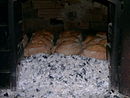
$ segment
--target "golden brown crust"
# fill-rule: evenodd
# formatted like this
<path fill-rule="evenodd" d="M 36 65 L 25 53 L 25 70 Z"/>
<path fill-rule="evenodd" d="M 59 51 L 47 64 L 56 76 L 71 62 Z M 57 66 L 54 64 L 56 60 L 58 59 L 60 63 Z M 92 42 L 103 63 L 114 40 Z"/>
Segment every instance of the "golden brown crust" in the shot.
<path fill-rule="evenodd" d="M 75 54 L 76 55 L 77 53 L 78 55 L 81 50 L 81 46 L 80 42 L 81 38 L 81 33 L 80 32 L 70 31 L 64 31 L 66 32 L 62 32 L 60 35 L 60 37 L 58 41 L 57 42 L 56 46 L 52 49 L 52 53 L 61 53 L 67 55 L 74 55 Z"/>
<path fill-rule="evenodd" d="M 67 42 L 63 43 L 57 47 L 56 46 L 55 53 L 61 53 L 67 55 L 74 55 L 79 54 L 79 53 L 81 49 L 81 45 L 77 43 L 70 43 Z"/>
<path fill-rule="evenodd" d="M 77 38 L 73 36 L 73 37 L 64 38 L 60 38 L 57 42 L 57 44 L 59 44 L 65 42 L 79 42 L 81 41 Z"/>
<path fill-rule="evenodd" d="M 104 46 L 100 45 L 91 45 L 86 48 L 86 49 L 92 51 L 101 52 L 105 52 L 106 50 Z"/>
<path fill-rule="evenodd" d="M 49 40 L 53 40 L 53 33 L 44 31 L 37 31 L 39 32 L 35 32 L 33 36 L 34 39 L 42 38 L 46 38 L 45 37 Z"/>
<path fill-rule="evenodd" d="M 102 60 L 106 60 L 106 53 L 102 52 L 98 52 L 86 50 L 87 51 L 85 51 L 80 55 L 83 56 L 91 58 L 94 58 Z"/>
<path fill-rule="evenodd" d="M 106 32 L 97 32 L 96 36 L 97 36 L 103 39 L 106 39 L 107 35 L 106 36 Z"/>
<path fill-rule="evenodd" d="M 100 40 L 98 44 L 105 46 L 106 46 L 107 42 L 107 39 L 102 39 L 104 40 Z"/>
<path fill-rule="evenodd" d="M 87 36 L 83 43 L 83 45 L 86 44 L 95 39 L 95 36 L 94 36 L 88 35 L 90 36 Z"/>
<path fill-rule="evenodd" d="M 26 48 L 24 54 L 26 56 L 28 56 L 39 53 L 46 53 L 50 54 L 52 46 L 53 46 L 52 39 L 53 41 L 53 37 L 52 36 L 54 35 L 50 35 L 53 33 L 48 32 L 44 32 L 38 31 L 40 32 L 36 32 L 33 36 L 30 42 Z"/>
<path fill-rule="evenodd" d="M 87 57 L 99 59 L 104 60 L 106 59 L 106 48 L 104 46 L 100 45 L 91 45 L 87 47 L 79 54 L 82 56 L 86 56 Z"/>
<path fill-rule="evenodd" d="M 71 31 L 64 31 L 66 32 L 62 32 L 60 35 L 60 38 L 66 38 L 71 37 L 75 37 L 81 40 L 81 32 Z"/>

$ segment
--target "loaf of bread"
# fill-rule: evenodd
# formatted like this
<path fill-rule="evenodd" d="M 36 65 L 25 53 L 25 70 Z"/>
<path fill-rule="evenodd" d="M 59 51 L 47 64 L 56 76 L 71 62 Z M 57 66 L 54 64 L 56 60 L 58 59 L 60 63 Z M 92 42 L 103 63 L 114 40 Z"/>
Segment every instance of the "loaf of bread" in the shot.
<path fill-rule="evenodd" d="M 60 53 L 66 55 L 75 55 L 79 54 L 81 50 L 81 46 L 80 43 L 72 42 L 64 42 L 56 46 L 54 50 L 52 51 L 55 53 Z"/>
<path fill-rule="evenodd" d="M 44 45 L 43 47 L 39 46 L 41 47 L 29 48 L 31 47 L 26 47 L 24 51 L 24 56 L 29 56 L 39 53 L 45 53 L 49 54 L 51 52 L 49 48 L 46 48 Z"/>
<path fill-rule="evenodd" d="M 33 55 L 39 53 L 46 53 L 50 54 L 51 53 L 51 49 L 53 46 L 53 34 L 49 32 L 44 32 L 38 31 L 40 32 L 36 32 L 33 36 L 31 40 L 27 46 L 24 51 L 24 56 L 28 56 Z"/>
<path fill-rule="evenodd" d="M 100 40 L 98 44 L 102 45 L 106 47 L 107 43 L 107 39 L 103 39 L 101 40 Z"/>
<path fill-rule="evenodd" d="M 90 45 L 84 49 L 83 50 L 80 54 L 82 56 L 93 58 L 100 59 L 101 60 L 105 60 L 106 58 L 106 48 L 104 46 L 100 45 Z"/>
<path fill-rule="evenodd" d="M 33 40 L 29 43 L 30 45 L 29 44 L 30 48 L 34 48 L 42 46 L 48 47 L 52 47 L 53 46 L 52 42 L 44 38 L 42 39 Z"/>
<path fill-rule="evenodd" d="M 35 39 L 41 38 L 39 39 L 45 38 L 52 41 L 53 39 L 53 33 L 42 30 L 41 31 L 35 32 L 32 38 Z"/>
<path fill-rule="evenodd" d="M 107 35 L 106 32 L 97 32 L 96 36 L 97 36 L 103 39 L 107 39 Z"/>
<path fill-rule="evenodd" d="M 52 49 L 52 53 L 59 53 L 67 55 L 76 55 L 80 53 L 81 49 L 81 42 L 80 44 L 81 38 L 81 33 L 80 32 L 68 31 L 66 32 L 62 32 L 60 35 L 60 37 L 56 44 L 56 46 Z"/>
<path fill-rule="evenodd" d="M 82 45 L 82 50 L 80 54 L 82 56 L 93 58 L 104 60 L 106 59 L 106 47 L 105 47 L 107 43 L 107 41 L 105 33 L 99 33 L 95 36 L 90 36 L 90 35 L 86 37 L 85 41 L 82 43 L 83 47 Z"/>
<path fill-rule="evenodd" d="M 66 32 L 62 32 L 60 35 L 60 38 L 66 38 L 73 37 L 77 37 L 80 41 L 82 39 L 81 34 L 81 32 L 73 31 L 64 31 Z"/>
<path fill-rule="evenodd" d="M 85 39 L 82 44 L 84 45 L 82 46 L 85 46 L 90 42 L 95 39 L 95 36 L 89 35 L 85 38 Z"/>
<path fill-rule="evenodd" d="M 73 36 L 71 37 L 65 38 L 61 38 L 57 41 L 57 45 L 58 44 L 65 42 L 80 42 L 80 41 L 77 37 Z"/>
<path fill-rule="evenodd" d="M 82 46 L 82 48 L 85 48 L 89 46 L 90 45 L 95 45 L 99 43 L 102 39 L 99 37 L 93 36 L 90 36 L 86 37 L 85 41 L 83 41 Z"/>
<path fill-rule="evenodd" d="M 90 45 L 94 45 L 98 44 L 101 45 L 106 46 L 107 42 L 107 39 L 102 39 L 101 37 L 95 36 L 90 37 L 92 36 L 87 37 L 86 40 L 81 44 L 83 44 L 83 48 L 84 48 Z"/>

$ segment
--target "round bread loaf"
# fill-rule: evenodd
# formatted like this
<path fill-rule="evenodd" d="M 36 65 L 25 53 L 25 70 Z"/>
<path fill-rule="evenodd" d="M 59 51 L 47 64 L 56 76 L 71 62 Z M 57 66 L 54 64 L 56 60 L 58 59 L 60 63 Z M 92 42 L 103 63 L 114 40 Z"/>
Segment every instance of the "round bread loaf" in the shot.
<path fill-rule="evenodd" d="M 46 39 L 53 40 L 53 33 L 51 32 L 49 32 L 42 30 L 41 31 L 35 32 L 33 36 L 34 37 L 37 39 L 37 37 L 43 38 L 46 37 L 48 38 Z"/>
<path fill-rule="evenodd" d="M 100 40 L 98 44 L 105 46 L 106 46 L 107 42 L 107 39 L 103 39 L 101 40 Z"/>
<path fill-rule="evenodd" d="M 81 54 L 79 55 L 83 56 L 93 58 L 104 60 L 106 59 L 106 48 L 104 46 L 100 45 L 91 45 L 87 47 L 81 52 Z"/>
<path fill-rule="evenodd" d="M 80 45 L 76 44 L 73 44 L 69 45 L 62 45 L 57 48 L 56 47 L 55 53 L 60 53 L 66 55 L 74 55 L 79 54 L 81 48 Z"/>
<path fill-rule="evenodd" d="M 99 43 L 102 39 L 100 37 L 92 36 L 88 36 L 84 42 L 82 43 L 82 47 L 83 49 L 91 45 L 94 45 L 99 44 Z"/>
<path fill-rule="evenodd" d="M 59 53 L 67 55 L 74 55 L 79 54 L 81 50 L 81 46 L 80 43 L 74 42 L 70 42 L 66 41 L 68 42 L 62 42 L 64 43 L 58 44 L 55 48 L 54 50 L 53 48 L 53 53 Z"/>
<path fill-rule="evenodd" d="M 24 56 L 30 56 L 34 54 L 41 53 L 46 53 L 50 54 L 52 46 L 50 43 L 48 45 L 47 43 L 42 41 L 43 42 L 33 43 L 29 43 L 27 47 L 25 48 L 24 52 Z"/>
<path fill-rule="evenodd" d="M 32 40 L 30 43 L 31 47 L 29 48 L 35 48 L 41 46 L 42 47 L 43 46 L 52 48 L 53 45 L 52 42 L 44 38 L 42 39 Z"/>
<path fill-rule="evenodd" d="M 83 40 L 83 45 L 85 45 L 89 43 L 91 41 L 95 39 L 95 36 L 88 35 L 84 41 Z"/>
<path fill-rule="evenodd" d="M 92 45 L 99 44 L 99 43 L 102 39 L 99 37 L 95 37 L 95 38 L 88 42 L 87 45 Z"/>
<path fill-rule="evenodd" d="M 53 34 L 50 32 L 44 32 L 43 35 L 43 37 L 46 36 L 50 38 L 50 40 L 53 40 Z"/>
<path fill-rule="evenodd" d="M 50 54 L 50 49 L 47 49 L 44 45 L 43 47 L 31 48 L 27 51 L 29 51 L 29 55 L 33 55 L 39 53 L 45 53 Z"/>
<path fill-rule="evenodd" d="M 106 32 L 97 32 L 96 36 L 97 36 L 103 39 L 107 39 L 107 37 Z"/>
<path fill-rule="evenodd" d="M 24 56 L 29 56 L 39 53 L 45 53 L 50 54 L 51 50 L 50 52 L 50 49 L 48 49 L 44 46 L 42 47 L 33 48 L 27 47 L 24 51 Z"/>
<path fill-rule="evenodd" d="M 79 54 L 80 50 L 81 50 L 81 46 L 80 42 L 81 38 L 81 33 L 80 32 L 72 31 L 64 31 L 66 32 L 62 32 L 60 35 L 59 39 L 56 44 L 56 46 L 52 49 L 52 53 L 61 53 L 66 55 Z"/>
<path fill-rule="evenodd" d="M 73 36 L 72 37 L 64 38 L 60 38 L 57 42 L 57 44 L 59 44 L 63 42 L 80 42 L 80 41 L 77 37 Z"/>
<path fill-rule="evenodd" d="M 67 32 L 63 32 L 60 34 L 60 38 L 65 38 L 72 37 L 76 37 L 81 40 L 82 39 L 81 36 L 81 32 L 73 31 L 65 31 Z"/>
<path fill-rule="evenodd" d="M 53 36 L 51 32 L 46 32 L 38 31 L 40 32 L 36 32 L 33 36 L 30 42 L 26 48 L 24 52 L 24 55 L 27 56 L 28 56 L 39 53 L 49 53 L 50 54 L 52 46 L 53 46 L 53 41 L 52 43 L 53 39 Z"/>
<path fill-rule="evenodd" d="M 102 52 L 106 52 L 106 48 L 104 46 L 100 45 L 91 45 L 86 48 L 86 49 L 91 51 Z"/>

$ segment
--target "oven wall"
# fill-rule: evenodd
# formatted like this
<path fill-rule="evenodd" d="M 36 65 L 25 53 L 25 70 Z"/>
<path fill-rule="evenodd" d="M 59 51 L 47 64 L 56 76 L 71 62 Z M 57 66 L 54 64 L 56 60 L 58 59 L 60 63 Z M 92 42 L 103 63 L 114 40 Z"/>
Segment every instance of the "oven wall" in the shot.
<path fill-rule="evenodd" d="M 130 46 L 130 22 L 129 24 L 130 18 L 130 11 L 129 13 L 130 7 L 130 1 L 128 0 L 108 0 L 111 1 L 111 2 L 109 6 L 109 16 L 110 14 L 109 20 L 110 24 L 109 22 L 108 34 L 109 40 L 108 40 L 110 44 L 111 48 L 110 47 L 111 52 L 110 50 L 111 59 L 110 61 L 111 65 L 110 67 L 111 81 L 111 88 L 114 89 L 118 89 L 122 94 L 130 96 L 130 62 L 129 64 L 130 58 L 130 52 L 129 54 Z"/>
<path fill-rule="evenodd" d="M 121 61 L 120 65 L 121 63 L 120 70 L 120 92 L 126 95 L 129 95 L 130 97 L 130 11 L 129 13 L 130 7 L 130 1 L 128 0 L 123 0 L 122 3 L 122 10 L 120 20 L 121 20 L 120 25 L 122 37 L 121 41 L 122 45 L 121 52 Z"/>
<path fill-rule="evenodd" d="M 60 32 L 64 30 L 68 30 L 72 29 L 83 30 L 91 29 L 96 30 L 103 31 L 107 30 L 107 7 L 95 2 L 93 2 L 90 0 L 77 0 L 74 2 L 73 0 L 69 0 L 65 2 L 64 0 L 58 1 L 60 0 L 28 0 L 27 2 L 23 3 L 24 22 L 24 26 L 25 32 L 31 33 L 29 32 L 34 32 L 41 29 L 47 29 L 54 32 Z"/>

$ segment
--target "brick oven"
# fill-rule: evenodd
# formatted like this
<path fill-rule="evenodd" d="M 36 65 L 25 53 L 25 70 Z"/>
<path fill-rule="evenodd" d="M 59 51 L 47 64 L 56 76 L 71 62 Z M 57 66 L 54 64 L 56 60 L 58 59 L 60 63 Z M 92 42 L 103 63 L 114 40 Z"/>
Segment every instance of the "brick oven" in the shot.
<path fill-rule="evenodd" d="M 130 22 L 129 24 L 130 18 L 130 0 L 89 0 L 80 4 L 81 0 L 24 0 L 0 0 L 0 13 L 1 11 L 0 20 L 0 80 L 0 88 L 11 88 L 15 89 L 16 85 L 17 77 L 17 64 L 19 63 L 20 59 L 24 54 L 24 49 L 23 40 L 25 33 L 30 41 L 34 32 L 41 29 L 46 29 L 54 33 L 54 45 L 59 36 L 59 33 L 65 30 L 76 30 L 82 32 L 83 39 L 87 34 L 84 32 L 90 32 L 94 34 L 99 31 L 103 32 L 107 32 L 107 44 L 106 49 L 107 59 L 110 63 L 109 67 L 110 71 L 111 89 L 117 89 L 123 94 L 130 96 L 130 62 L 129 64 L 130 56 L 130 51 L 129 53 L 130 47 Z M 71 5 L 75 3 L 75 6 Z"/>

